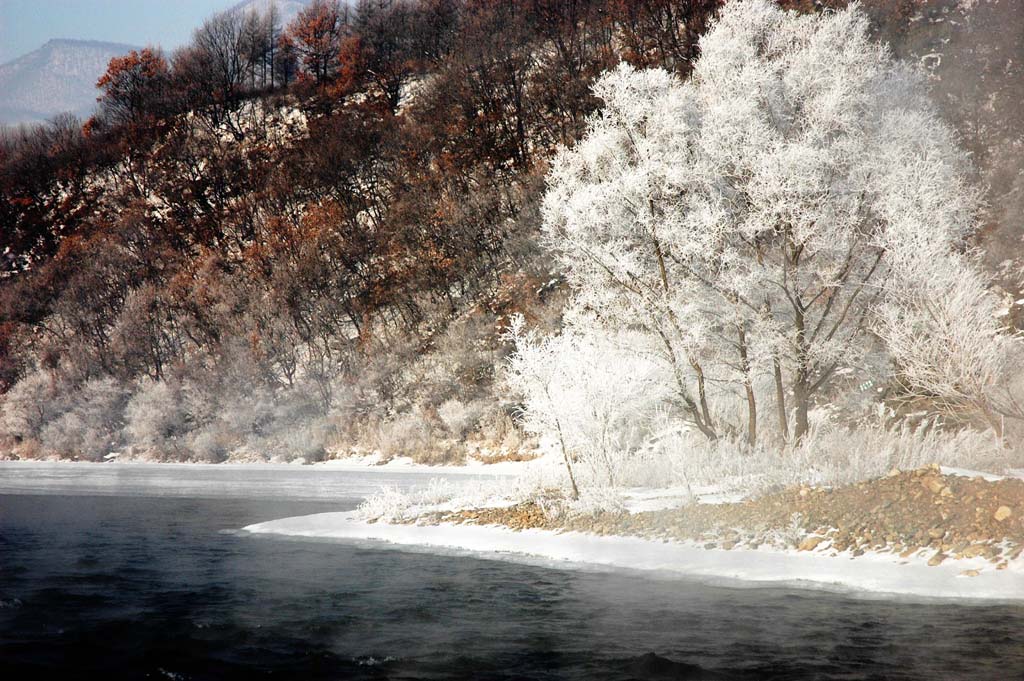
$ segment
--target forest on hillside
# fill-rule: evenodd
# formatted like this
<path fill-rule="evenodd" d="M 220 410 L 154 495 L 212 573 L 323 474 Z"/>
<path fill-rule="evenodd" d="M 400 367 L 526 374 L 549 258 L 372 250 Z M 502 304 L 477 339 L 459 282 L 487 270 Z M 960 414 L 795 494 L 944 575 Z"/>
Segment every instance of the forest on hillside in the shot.
<path fill-rule="evenodd" d="M 99 112 L 86 122 L 64 115 L 41 127 L 4 130 L 0 149 L 0 456 L 99 459 L 114 451 L 157 460 L 314 460 L 358 450 L 410 455 L 431 463 L 525 455 L 557 431 L 567 461 L 648 446 L 635 411 L 657 412 L 711 442 L 776 447 L 814 435 L 816 409 L 847 425 L 874 418 L 904 438 L 933 438 L 940 422 L 952 433 L 941 447 L 983 447 L 963 432 L 994 432 L 1003 441 L 1020 407 L 988 390 L 1007 382 L 1005 357 L 982 391 L 927 376 L 909 355 L 896 362 L 868 350 L 813 365 L 798 355 L 751 350 L 777 302 L 759 299 L 751 314 L 725 320 L 740 333 L 728 345 L 739 353 L 719 363 L 709 345 L 677 363 L 671 341 L 666 356 L 692 386 L 672 396 L 653 390 L 642 371 L 615 378 L 606 372 L 565 374 L 555 352 L 614 359 L 622 344 L 571 335 L 588 315 L 615 307 L 603 290 L 587 289 L 585 263 L 600 245 L 569 237 L 583 182 L 616 183 L 612 161 L 584 169 L 604 152 L 586 150 L 622 91 L 689 88 L 703 38 L 717 23 L 719 0 L 362 0 L 353 6 L 316 0 L 285 26 L 273 12 L 216 14 L 197 29 L 190 44 L 168 55 L 155 46 L 114 59 L 98 84 Z M 943 126 L 966 159 L 950 177 L 981 188 L 970 230 L 943 242 L 943 258 L 953 252 L 996 335 L 1010 337 L 1023 317 L 1024 261 L 1019 259 L 1024 192 L 1022 21 L 1011 0 L 985 2 L 869 0 L 863 3 L 870 40 L 888 42 L 893 57 L 911 65 L 940 112 Z M 576 453 L 567 453 L 557 407 L 621 404 L 623 394 L 638 395 L 629 408 L 600 417 L 622 438 L 611 444 L 591 438 L 594 416 L 568 435 Z M 634 314 L 665 320 L 683 310 L 667 296 L 668 276 L 684 276 L 659 253 L 665 301 L 648 300 L 618 321 L 631 333 L 658 333 Z M 856 289 L 882 271 L 852 252 L 838 260 L 824 290 Z M 830 17 L 847 3 L 794 0 L 778 3 L 805 18 Z M 570 393 L 556 400 L 533 380 L 544 367 Z M 823 312 L 849 322 L 840 296 L 821 293 Z M 894 347 L 914 338 L 870 332 L 866 323 L 854 331 Z M 610 212 L 603 221 L 580 223 L 597 234 L 623 221 Z M 716 289 L 714 305 L 738 302 L 739 288 Z M 594 385 L 614 386 L 613 394 L 586 393 Z M 698 92 L 725 94 L 701 79 Z M 872 434 L 864 448 L 890 446 Z M 662 101 L 650 94 L 648 114 Z M 645 371 L 664 374 L 657 361 Z"/>

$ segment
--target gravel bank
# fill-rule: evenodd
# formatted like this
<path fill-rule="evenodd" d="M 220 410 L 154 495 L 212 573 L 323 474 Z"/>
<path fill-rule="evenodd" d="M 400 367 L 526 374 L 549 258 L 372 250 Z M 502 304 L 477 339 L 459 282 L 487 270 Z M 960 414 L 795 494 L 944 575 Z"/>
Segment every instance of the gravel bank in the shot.
<path fill-rule="evenodd" d="M 869 551 L 894 553 L 905 559 L 915 555 L 928 557 L 930 565 L 938 565 L 948 558 L 986 558 L 999 570 L 1020 557 L 1024 544 L 1024 481 L 1016 479 L 990 480 L 943 474 L 937 466 L 907 472 L 893 471 L 887 477 L 833 489 L 800 487 L 745 502 L 710 505 L 691 505 L 680 508 L 636 513 L 606 513 L 593 516 L 566 518 L 551 517 L 533 502 L 508 508 L 477 509 L 435 514 L 426 520 L 451 523 L 495 524 L 517 529 L 531 528 L 695 542 L 707 548 L 729 549 L 767 546 L 859 556 Z"/>

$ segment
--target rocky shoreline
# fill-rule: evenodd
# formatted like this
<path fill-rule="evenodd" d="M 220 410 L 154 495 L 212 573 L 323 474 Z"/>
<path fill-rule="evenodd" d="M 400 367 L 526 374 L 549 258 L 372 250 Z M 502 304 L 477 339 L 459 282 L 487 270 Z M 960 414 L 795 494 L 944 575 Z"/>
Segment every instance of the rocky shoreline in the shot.
<path fill-rule="evenodd" d="M 858 557 L 867 552 L 888 553 L 908 561 L 913 556 L 927 558 L 929 565 L 935 566 L 950 558 L 983 558 L 1000 570 L 1019 558 L 1024 548 L 1024 479 L 991 479 L 945 474 L 935 465 L 909 472 L 893 471 L 886 477 L 837 488 L 800 487 L 738 503 L 688 505 L 680 508 L 633 513 L 603 513 L 585 516 L 556 517 L 532 502 L 505 508 L 483 508 L 428 514 L 418 522 L 490 525 L 501 525 L 515 530 L 540 529 L 638 537 L 657 540 L 694 543 L 707 549 L 776 548 Z M 977 575 L 977 570 L 965 570 L 966 577 Z"/>

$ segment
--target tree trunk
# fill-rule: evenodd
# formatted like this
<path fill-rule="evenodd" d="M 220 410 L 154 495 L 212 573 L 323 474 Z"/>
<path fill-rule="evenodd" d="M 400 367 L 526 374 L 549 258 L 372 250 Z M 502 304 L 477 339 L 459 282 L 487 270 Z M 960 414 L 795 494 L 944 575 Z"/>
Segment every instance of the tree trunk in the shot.
<path fill-rule="evenodd" d="M 809 398 L 806 387 L 806 377 L 801 385 L 799 377 L 798 384 L 794 387 L 795 407 L 795 424 L 794 439 L 798 445 L 809 430 L 808 418 L 809 404 Z"/>
<path fill-rule="evenodd" d="M 690 363 L 696 374 L 698 386 L 698 394 L 700 403 L 700 407 L 703 420 L 707 427 L 713 431 L 714 427 L 710 414 L 706 395 L 705 382 L 705 377 L 701 366 L 696 360 L 691 360 Z"/>
<path fill-rule="evenodd" d="M 696 426 L 710 440 L 716 440 L 718 436 L 711 425 L 706 420 L 687 391 L 685 385 L 675 352 L 663 330 L 657 329 L 669 358 L 677 388 L 677 392 L 690 412 Z M 703 406 L 706 414 L 706 400 Z M 702 397 L 703 399 L 703 386 L 701 382 Z"/>
<path fill-rule="evenodd" d="M 780 363 L 776 355 L 773 359 L 773 364 L 776 398 L 777 416 L 780 433 L 784 442 L 788 442 L 789 436 L 788 422 L 785 401 L 785 393 Z"/>
<path fill-rule="evenodd" d="M 795 305 L 794 323 L 796 330 L 797 360 L 797 367 L 794 388 L 795 412 L 795 425 L 794 438 L 796 443 L 800 443 L 809 429 L 808 416 L 810 393 L 809 387 L 810 369 L 808 359 L 804 309 L 798 300 Z"/>
<path fill-rule="evenodd" d="M 745 330 L 742 321 L 738 327 L 738 344 L 741 363 L 741 369 L 744 375 L 743 379 L 748 411 L 747 443 L 752 448 L 756 445 L 757 435 L 757 417 L 756 400 L 751 381 Z"/>
<path fill-rule="evenodd" d="M 559 420 L 556 417 L 555 422 L 564 461 L 570 481 L 572 489 L 573 500 L 579 500 L 579 492 L 572 467 L 570 458 L 568 454 Z"/>

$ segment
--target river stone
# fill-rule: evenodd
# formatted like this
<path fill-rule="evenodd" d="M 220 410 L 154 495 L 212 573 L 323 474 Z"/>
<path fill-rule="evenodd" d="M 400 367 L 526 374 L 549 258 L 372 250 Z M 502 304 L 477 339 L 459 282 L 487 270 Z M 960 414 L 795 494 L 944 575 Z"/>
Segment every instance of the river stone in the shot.
<path fill-rule="evenodd" d="M 817 536 L 811 536 L 802 540 L 798 546 L 798 551 L 814 551 L 820 543 L 825 540 L 825 537 Z"/>

